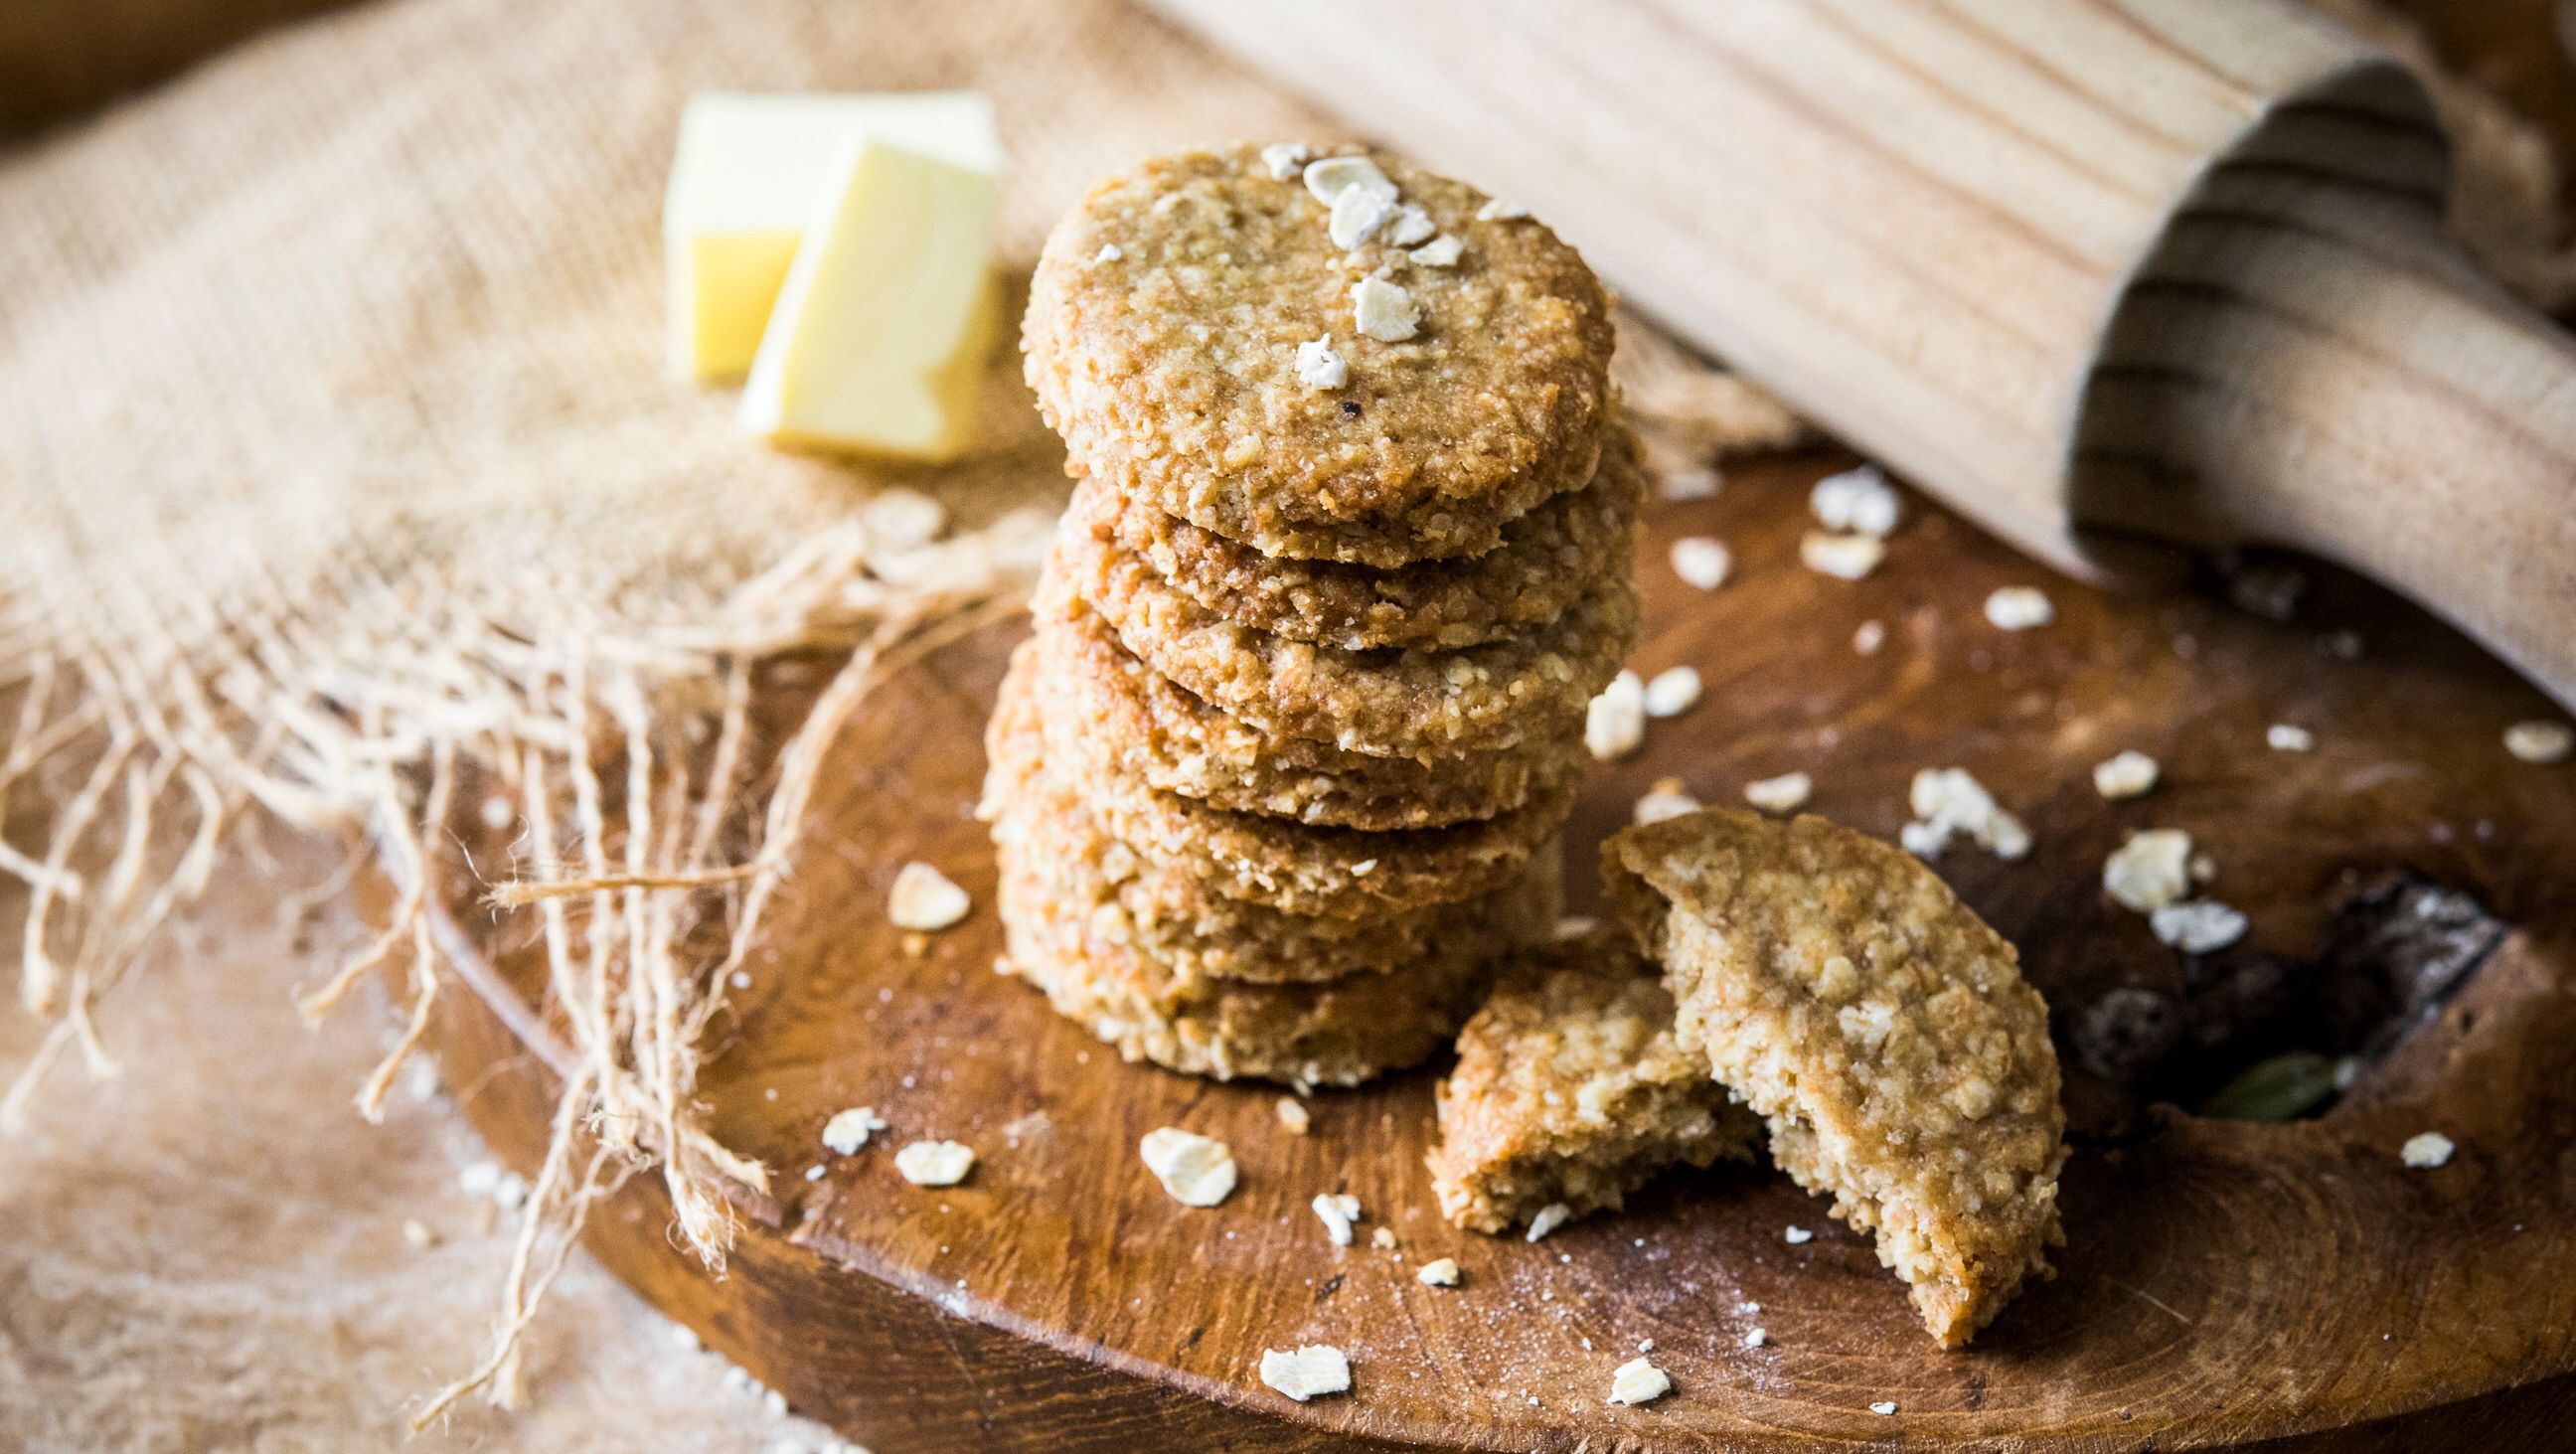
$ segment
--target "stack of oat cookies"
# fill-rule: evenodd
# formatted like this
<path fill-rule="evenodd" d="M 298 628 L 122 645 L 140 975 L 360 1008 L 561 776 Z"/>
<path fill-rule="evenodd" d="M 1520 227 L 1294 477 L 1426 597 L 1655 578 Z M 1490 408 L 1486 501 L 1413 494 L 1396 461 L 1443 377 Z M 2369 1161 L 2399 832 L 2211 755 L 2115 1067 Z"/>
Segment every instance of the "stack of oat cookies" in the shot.
<path fill-rule="evenodd" d="M 1587 702 L 1616 673 L 1636 628 L 1630 566 L 1642 481 L 1633 441 L 1612 416 L 1610 305 L 1583 261 L 1546 228 L 1462 185 L 1375 155 L 1316 156 L 1283 144 L 1171 155 L 1100 185 L 1056 228 L 1038 268 L 1024 334 L 1030 380 L 1080 479 L 1035 600 L 1036 634 L 1014 657 L 988 737 L 987 815 L 995 825 L 1010 968 L 1126 1054 L 1194 1073 L 1347 1084 L 1433 1054 L 1474 1006 L 1502 952 L 1550 933 L 1557 910 L 1557 832 L 1569 807 Z"/>

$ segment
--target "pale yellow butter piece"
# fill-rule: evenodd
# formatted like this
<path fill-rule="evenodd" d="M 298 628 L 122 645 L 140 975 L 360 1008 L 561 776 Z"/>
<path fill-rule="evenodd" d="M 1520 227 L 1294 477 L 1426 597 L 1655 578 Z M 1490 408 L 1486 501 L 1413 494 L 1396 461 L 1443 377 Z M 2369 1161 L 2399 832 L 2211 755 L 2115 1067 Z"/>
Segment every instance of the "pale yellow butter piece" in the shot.
<path fill-rule="evenodd" d="M 866 95 L 705 93 L 692 98 L 684 110 L 663 212 L 669 295 L 669 352 L 675 372 L 704 381 L 734 382 L 747 375 L 804 231 L 858 135 L 878 135 L 918 152 L 993 171 L 1000 170 L 1001 156 L 989 100 L 969 91 Z"/>
<path fill-rule="evenodd" d="M 999 170 L 963 164 L 867 134 L 851 148 L 798 247 L 746 384 L 739 417 L 744 429 L 773 443 L 935 460 L 954 457 L 968 444 L 975 395 L 998 328 L 999 296 L 990 254 Z"/>

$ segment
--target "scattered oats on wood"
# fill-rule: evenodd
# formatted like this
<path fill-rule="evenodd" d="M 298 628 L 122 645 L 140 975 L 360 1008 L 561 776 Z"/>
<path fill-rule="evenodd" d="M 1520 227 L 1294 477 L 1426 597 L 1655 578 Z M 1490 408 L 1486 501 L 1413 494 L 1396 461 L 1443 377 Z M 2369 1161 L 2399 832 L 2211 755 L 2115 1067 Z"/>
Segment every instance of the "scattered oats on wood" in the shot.
<path fill-rule="evenodd" d="M 1735 1310 L 1741 1315 L 1758 1315 L 1762 1310 L 1762 1305 L 1757 1301 L 1746 1300 L 1738 1303 Z"/>
<path fill-rule="evenodd" d="M 424 1223 L 416 1219 L 406 1219 L 402 1225 L 402 1234 L 406 1244 L 414 1248 L 428 1248 L 437 1241 L 436 1233 Z"/>
<path fill-rule="evenodd" d="M 1633 809 L 1633 821 L 1640 824 L 1659 822 L 1695 811 L 1704 805 L 1684 789 L 1679 778 L 1668 778 L 1657 780 L 1636 802 Z"/>
<path fill-rule="evenodd" d="M 2406 1167 L 2413 1169 L 2435 1169 L 2446 1165 L 2456 1149 L 2455 1142 L 2443 1133 L 2428 1131 L 2410 1137 L 2401 1148 L 2401 1160 Z"/>
<path fill-rule="evenodd" d="M 2192 840 L 2186 831 L 2174 829 L 2152 829 L 2132 832 L 2106 859 L 2102 871 L 2102 886 L 2113 900 L 2131 911 L 2146 915 L 2189 898 L 2193 887 Z"/>
<path fill-rule="evenodd" d="M 1886 640 L 1887 630 L 1883 622 L 1872 618 L 1863 622 L 1856 628 L 1852 640 L 1852 648 L 1858 655 L 1868 656 L 1875 655 L 1883 646 Z"/>
<path fill-rule="evenodd" d="M 1800 559 L 1806 567 L 1821 574 L 1845 580 L 1860 580 L 1872 573 L 1884 559 L 1885 547 L 1880 537 L 1858 533 L 1838 534 L 1811 530 L 1800 541 Z"/>
<path fill-rule="evenodd" d="M 1716 497 L 1723 489 L 1723 474 L 1713 467 L 1690 466 L 1662 471 L 1658 476 L 1658 492 L 1663 499 L 1674 501 L 1702 500 Z"/>
<path fill-rule="evenodd" d="M 2093 780 L 2097 793 L 2105 799 L 2124 799 L 2140 796 L 2154 789 L 2160 777 L 2160 768 L 2156 759 L 2136 750 L 2125 750 L 2096 765 L 2093 771 Z"/>
<path fill-rule="evenodd" d="M 1816 519 L 1831 530 L 1883 537 L 1893 532 L 1900 519 L 1900 500 L 1879 466 L 1866 464 L 1819 479 L 1811 491 L 1810 504 Z"/>
<path fill-rule="evenodd" d="M 1983 848 L 2008 861 L 2018 860 L 2030 850 L 2028 829 L 2016 816 L 2000 807 L 1985 787 L 1962 768 L 1920 769 L 1910 783 L 1909 802 L 1917 820 L 1904 826 L 1899 841 L 1909 851 L 1926 858 L 1937 857 L 1955 835 L 1964 832 Z"/>
<path fill-rule="evenodd" d="M 1490 199 L 1475 213 L 1475 221 L 1504 221 L 1525 219 L 1530 215 L 1525 207 L 1499 198 Z"/>
<path fill-rule="evenodd" d="M 1460 1267 L 1454 1258 L 1443 1257 L 1423 1265 L 1416 1274 L 1416 1280 L 1426 1286 L 1443 1287 L 1457 1287 L 1460 1281 Z"/>
<path fill-rule="evenodd" d="M 1678 539 L 1673 544 L 1670 555 L 1673 570 L 1685 583 L 1704 591 L 1714 590 L 1724 583 L 1731 569 L 1731 553 L 1723 543 L 1713 538 L 1696 536 Z"/>
<path fill-rule="evenodd" d="M 1443 234 L 1432 238 L 1407 254 L 1409 261 L 1415 265 L 1430 268 L 1447 268 L 1455 266 L 1461 259 L 1464 245 L 1456 236 Z"/>
<path fill-rule="evenodd" d="M 1346 190 L 1354 187 L 1373 188 L 1391 194 L 1397 189 L 1374 162 L 1363 156 L 1337 156 L 1305 163 L 1302 168 L 1303 183 L 1312 197 L 1330 208 Z"/>
<path fill-rule="evenodd" d="M 808 1167 L 803 1174 L 804 1179 L 810 1182 L 820 1181 L 827 1173 L 824 1165 L 818 1163 Z"/>
<path fill-rule="evenodd" d="M 1748 1349 L 1758 1349 L 1764 1347 L 1769 1340 L 1766 1328 L 1756 1327 L 1745 1332 L 1742 1341 L 1743 1346 Z"/>
<path fill-rule="evenodd" d="M 896 876 L 889 899 L 889 920 L 897 928 L 926 932 L 947 929 L 966 918 L 972 903 L 965 891 L 930 864 L 914 861 L 904 864 Z"/>
<path fill-rule="evenodd" d="M 1649 1402 L 1668 1393 L 1671 1385 L 1668 1375 L 1642 1356 L 1621 1366 L 1615 1372 L 1607 1403 L 1632 1406 Z"/>
<path fill-rule="evenodd" d="M 1353 1224 L 1362 1216 L 1360 1202 L 1354 1195 L 1325 1193 L 1312 1198 L 1310 1206 L 1325 1227 L 1329 1239 L 1336 1247 L 1349 1247 L 1353 1239 Z"/>
<path fill-rule="evenodd" d="M 1391 1228 L 1380 1226 L 1372 1230 L 1371 1247 L 1382 1250 L 1395 1250 L 1399 1245 L 1398 1237 Z"/>
<path fill-rule="evenodd" d="M 1278 142 L 1261 148 L 1260 159 L 1274 180 L 1289 180 L 1297 177 L 1312 154 L 1309 146 L 1301 142 Z"/>
<path fill-rule="evenodd" d="M 2315 746 L 2314 734 L 2307 729 L 2292 724 L 2276 723 L 2267 728 L 2266 744 L 2274 750 L 2298 753 L 2310 752 Z"/>
<path fill-rule="evenodd" d="M 1983 611 L 1990 624 L 2001 630 L 2019 631 L 2049 624 L 2054 618 L 2053 604 L 2048 596 L 2037 588 L 2025 586 L 1999 587 L 1988 595 Z"/>
<path fill-rule="evenodd" d="M 1642 700 L 1643 709 L 1650 718 L 1671 718 L 1687 710 L 1700 699 L 1703 689 L 1702 678 L 1696 669 L 1687 665 L 1668 668 L 1646 683 Z"/>
<path fill-rule="evenodd" d="M 1898 1410 L 1898 1404 L 1894 1401 L 1886 1401 L 1873 1401 L 1868 1405 L 1869 1411 L 1876 1415 L 1887 1416 L 1893 1416 Z"/>
<path fill-rule="evenodd" d="M 1596 760 L 1612 761 L 1632 753 L 1642 742 L 1645 720 L 1644 684 L 1634 671 L 1623 669 L 1587 707 L 1584 737 L 1587 749 Z"/>
<path fill-rule="evenodd" d="M 1265 1349 L 1260 1364 L 1261 1382 L 1299 1403 L 1321 1395 L 1345 1392 L 1351 1386 L 1348 1360 L 1341 1349 L 1327 1345 L 1306 1345 L 1289 1352 Z"/>
<path fill-rule="evenodd" d="M 1570 1205 L 1560 1202 L 1545 1205 L 1531 1218 L 1526 1231 L 1525 1242 L 1534 1243 L 1546 1237 L 1572 1216 Z"/>
<path fill-rule="evenodd" d="M 2504 731 L 2503 740 L 2508 752 L 2520 761 L 2540 765 L 2554 764 L 2567 760 L 2576 749 L 2576 729 L 2563 722 L 2547 720 L 2517 722 Z"/>
<path fill-rule="evenodd" d="M 1171 1196 L 1189 1207 L 1212 1207 L 1223 1201 L 1237 1185 L 1237 1167 L 1226 1143 L 1175 1127 L 1163 1127 L 1147 1134 L 1140 1143 L 1140 1156 Z"/>
<path fill-rule="evenodd" d="M 2186 953 L 2203 954 L 2227 947 L 2243 937 L 2249 926 L 2245 914 L 2215 900 L 2195 900 L 2155 908 L 2150 915 L 2150 926 L 2160 942 Z"/>
<path fill-rule="evenodd" d="M 1792 772 L 1747 783 L 1744 793 L 1747 803 L 1759 810 L 1772 813 L 1792 813 L 1810 799 L 1813 785 L 1810 775 L 1803 772 Z"/>
<path fill-rule="evenodd" d="M 1416 336 L 1420 311 L 1410 291 L 1375 276 L 1362 278 L 1352 289 L 1355 323 L 1360 332 L 1381 342 L 1401 342 Z"/>
<path fill-rule="evenodd" d="M 1275 1112 L 1278 1120 L 1283 1127 L 1292 1134 L 1302 1136 L 1308 1134 L 1311 1126 L 1311 1115 L 1307 1106 L 1295 1097 L 1283 1096 L 1276 1101 Z"/>
<path fill-rule="evenodd" d="M 821 1134 L 822 1143 L 832 1152 L 845 1156 L 853 1154 L 865 1146 L 874 1132 L 887 1129 L 889 1123 L 872 1107 L 862 1106 L 841 1110 L 826 1122 Z"/>
<path fill-rule="evenodd" d="M 1792 1225 L 1785 1228 L 1784 1239 L 1790 1245 L 1804 1244 L 1812 1240 L 1813 1234 L 1811 1230 L 1800 1226 Z"/>
<path fill-rule="evenodd" d="M 1298 345 L 1295 360 L 1296 372 L 1300 382 L 1310 388 L 1320 390 L 1338 388 L 1347 383 L 1348 373 L 1346 361 L 1332 348 L 1328 337 L 1319 337 Z"/>
<path fill-rule="evenodd" d="M 895 1157 L 896 1170 L 905 1180 L 919 1186 L 943 1187 L 956 1185 L 968 1175 L 976 1161 L 974 1150 L 960 1143 L 942 1140 L 926 1140 L 912 1143 L 901 1149 Z"/>

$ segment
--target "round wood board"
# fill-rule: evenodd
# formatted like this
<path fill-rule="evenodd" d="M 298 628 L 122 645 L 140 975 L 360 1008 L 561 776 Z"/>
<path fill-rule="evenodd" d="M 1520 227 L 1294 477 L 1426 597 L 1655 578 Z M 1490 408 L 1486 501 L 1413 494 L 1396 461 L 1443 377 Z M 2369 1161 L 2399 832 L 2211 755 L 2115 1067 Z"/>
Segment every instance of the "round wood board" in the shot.
<path fill-rule="evenodd" d="M 1423 1165 L 1437 1067 L 1313 1099 L 1310 1136 L 1283 1130 L 1269 1084 L 1214 1084 L 1126 1063 L 995 969 L 991 848 L 971 813 L 983 767 L 979 737 L 1017 621 L 984 630 L 889 679 L 842 735 L 802 853 L 702 1087 L 715 1135 L 774 1169 L 721 1280 L 674 1252 L 658 1185 L 639 1176 L 592 1217 L 589 1246 L 646 1296 L 794 1403 L 882 1450 L 1288 1449 L 1741 1450 L 1864 1444 L 1928 1448 L 2551 1447 L 2576 1407 L 2576 1001 L 2567 980 L 2576 945 L 2576 767 L 2521 764 L 2499 742 L 2507 723 L 2550 714 L 2543 699 L 2446 630 L 2365 585 L 2326 579 L 2295 626 L 2255 618 L 2201 595 L 2114 599 L 2054 579 L 1919 499 L 1877 575 L 1847 584 L 1798 566 L 1807 484 L 1847 460 L 1815 455 L 1743 467 L 1716 500 L 1655 505 L 1639 566 L 1648 622 L 1636 667 L 1697 666 L 1707 696 L 1587 782 L 1566 848 L 1577 908 L 1593 900 L 1593 847 L 1660 776 L 1726 802 L 1752 777 L 1812 772 L 1817 813 L 1893 835 L 1917 767 L 1966 766 L 2031 824 L 2037 849 L 2020 864 L 1954 848 L 1939 870 L 2011 940 L 2061 1019 L 2114 984 L 2180 987 L 2185 965 L 2099 890 L 2101 860 L 2130 828 L 2186 827 L 2220 865 L 2213 892 L 2252 915 L 2251 950 L 2303 959 L 2356 886 L 2399 868 L 2475 893 L 2514 929 L 2435 1022 L 2411 1035 L 2324 1118 L 2273 1126 L 2141 1112 L 2070 1064 L 2064 1248 L 2056 1280 L 2027 1292 L 1967 1351 L 1937 1350 L 1864 1240 L 1768 1169 L 1682 1174 L 1536 1245 L 1459 1233 L 1438 1218 Z M 437 1044 L 469 1113 L 504 1156 L 532 1169 L 554 1085 L 485 1007 L 448 995 Z M 1231 1142 L 1243 1184 L 1213 1211 L 1176 1204 L 1139 1163 L 1137 1140 L 1171 1124 Z M 975 897 L 971 919 L 908 955 L 883 910 L 896 867 L 916 857 L 939 865 Z M 1261 1351 L 1316 1341 L 1348 1350 L 1352 1392 L 1298 1406 L 1258 1383 Z M 529 924 L 458 910 L 446 937 L 527 987 Z M 981 1159 L 960 1187 L 922 1190 L 896 1177 L 893 1150 L 924 1136 L 965 1141 Z M 2160 758 L 2166 783 L 2143 800 L 2102 801 L 2089 770 L 2123 747 Z M 1726 540 L 1736 574 L 1713 594 L 1683 586 L 1665 562 L 1675 537 Z M 1611 1372 L 1649 1340 L 1675 1391 L 1640 1409 L 1605 1405 Z M 2037 583 L 2056 601 L 2054 625 L 2007 635 L 1981 614 L 1990 589 Z M 864 1103 L 893 1124 L 857 1156 L 827 1156 L 818 1135 L 829 1114 Z M 1333 1248 L 1307 1203 L 1324 1190 L 1354 1193 L 1366 1211 L 1357 1246 Z M 2449 1166 L 2406 1170 L 2397 1148 L 2426 1128 L 2457 1138 Z M 1419 1285 L 1414 1269 L 1448 1255 L 1465 1269 L 1455 1290 Z M 2268 749 L 2272 722 L 2311 728 L 2313 753 Z M 460 820 L 458 835 L 486 864 L 508 841 Z M 2325 647 L 2340 630 L 2363 635 L 2358 661 Z M 1874 656 L 1851 644 L 1867 620 L 1887 633 Z"/>

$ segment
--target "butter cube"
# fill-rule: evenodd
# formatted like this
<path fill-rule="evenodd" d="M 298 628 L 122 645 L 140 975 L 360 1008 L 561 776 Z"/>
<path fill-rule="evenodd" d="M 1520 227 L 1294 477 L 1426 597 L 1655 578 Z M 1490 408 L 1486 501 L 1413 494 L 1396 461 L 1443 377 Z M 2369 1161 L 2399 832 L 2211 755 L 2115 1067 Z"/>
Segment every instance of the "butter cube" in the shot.
<path fill-rule="evenodd" d="M 999 294 L 990 255 L 999 184 L 998 167 L 931 153 L 871 132 L 854 139 L 826 185 L 824 202 L 804 230 L 752 366 L 739 413 L 742 428 L 773 443 L 937 460 L 953 457 L 966 446 L 976 392 L 998 328 Z"/>
<path fill-rule="evenodd" d="M 1002 161 L 989 100 L 967 91 L 872 95 L 708 93 L 693 97 L 683 112 L 663 217 L 669 296 L 669 350 L 674 370 L 684 376 L 722 383 L 746 375 L 806 225 L 824 199 L 857 136 L 872 135 L 968 166 L 998 171 Z"/>

